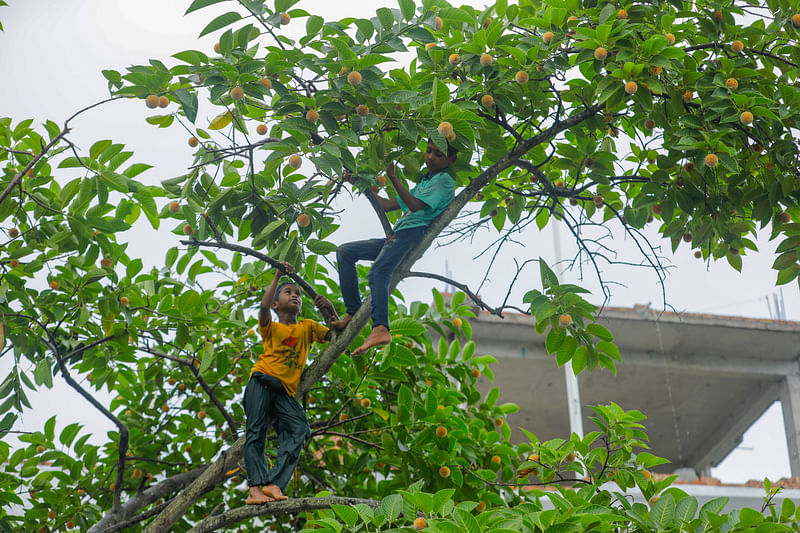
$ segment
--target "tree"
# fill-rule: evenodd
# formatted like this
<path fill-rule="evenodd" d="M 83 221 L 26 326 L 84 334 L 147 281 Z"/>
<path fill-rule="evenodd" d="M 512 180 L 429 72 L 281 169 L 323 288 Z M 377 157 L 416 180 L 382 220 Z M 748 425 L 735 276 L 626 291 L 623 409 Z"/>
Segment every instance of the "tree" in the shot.
<path fill-rule="evenodd" d="M 14 450 L 1 442 L 3 529 L 69 528 L 209 531 L 233 525 L 253 529 L 255 514 L 283 529 L 287 513 L 324 529 L 410 527 L 421 511 L 430 530 L 615 530 L 759 526 L 779 531 L 798 518 L 793 506 L 765 509 L 725 515 L 720 500 L 704 507 L 645 470 L 664 461 L 647 452 L 641 412 L 595 406 L 597 433 L 512 446 L 504 416 L 516 407 L 496 404 L 497 392 L 482 398 L 473 385 L 479 372 L 491 376 L 492 355 L 475 355 L 465 297 L 499 315 L 513 304 L 482 301 L 464 284 L 448 306 L 437 292 L 434 304 L 392 302 L 394 343 L 367 358 L 349 358 L 346 348 L 362 339 L 367 319 L 367 303 L 306 371 L 297 396 L 307 402 L 317 437 L 306 448 L 291 502 L 242 509 L 239 494 L 243 381 L 256 346 L 253 311 L 277 261 L 292 261 L 307 293 L 338 294 L 338 284 L 323 258 L 336 248 L 327 239 L 338 229 L 331 202 L 349 186 L 339 176 L 351 169 L 355 191 L 371 197 L 387 161 L 395 161 L 407 180 L 419 173 L 418 147 L 429 138 L 443 148 L 447 139 L 460 149 L 457 198 L 400 266 L 392 282 L 414 275 L 410 267 L 444 228 L 461 237 L 491 224 L 501 245 L 527 226 L 565 223 L 590 266 L 610 258 L 590 232 L 615 219 L 640 246 L 643 261 L 659 272 L 662 264 L 639 230 L 651 222 L 676 246 L 691 246 L 706 260 L 724 258 L 738 270 L 758 223 L 783 240 L 774 267 L 779 285 L 798 277 L 797 147 L 792 134 L 798 120 L 796 15 L 788 6 L 667 2 L 620 6 L 576 1 L 496 3 L 482 11 L 435 1 L 400 0 L 398 9 L 379 8 L 375 17 L 327 22 L 283 0 L 269 6 L 259 1 L 237 0 L 200 33 L 220 33 L 215 51 L 188 50 L 119 72 L 106 69 L 110 98 L 79 111 L 62 125 L 0 119 L 3 170 L 0 215 L 7 239 L 2 250 L 3 354 L 15 361 L 0 388 L 4 431 L 9 430 L 31 391 L 62 378 L 117 427 L 103 446 L 92 445 L 77 423 L 55 432 L 55 418 L 22 440 L 29 446 Z M 188 173 L 154 186 L 138 178 L 149 169 L 120 144 L 100 139 L 83 153 L 69 140 L 73 116 L 131 97 L 168 111 L 147 118 L 155 127 L 186 127 L 197 153 Z M 524 302 L 559 365 L 571 361 L 575 370 L 613 368 L 620 355 L 610 332 L 592 320 L 597 309 L 538 260 L 542 283 L 530 286 Z M 144 222 L 176 235 L 161 267 L 148 271 L 126 252 L 129 227 Z M 611 480 L 621 488 L 639 486 L 651 505 L 631 504 L 601 484 Z M 520 484 L 557 485 L 552 511 L 541 510 L 543 492 L 516 490 Z M 197 124 L 200 99 L 220 109 L 211 124 Z M 305 21 L 306 33 L 296 43 L 282 34 L 282 26 Z M 186 12 L 198 11 L 220 1 L 195 0 Z M 114 395 L 107 405 L 99 397 L 101 389 Z M 381 68 L 397 59 L 403 67 Z"/>

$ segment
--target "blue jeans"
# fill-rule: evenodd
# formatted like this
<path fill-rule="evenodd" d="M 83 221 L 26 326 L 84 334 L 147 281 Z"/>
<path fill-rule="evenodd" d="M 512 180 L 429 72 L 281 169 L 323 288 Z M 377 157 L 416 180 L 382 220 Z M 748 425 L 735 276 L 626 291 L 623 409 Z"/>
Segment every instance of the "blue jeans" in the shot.
<path fill-rule="evenodd" d="M 422 226 L 396 231 L 389 239 L 380 238 L 352 242 L 341 245 L 337 250 L 337 263 L 342 294 L 347 314 L 354 315 L 361 304 L 356 265 L 357 260 L 375 260 L 367 276 L 371 293 L 371 315 L 373 326 L 382 325 L 389 328 L 388 311 L 389 286 L 391 275 L 408 250 L 418 243 L 426 228 Z"/>

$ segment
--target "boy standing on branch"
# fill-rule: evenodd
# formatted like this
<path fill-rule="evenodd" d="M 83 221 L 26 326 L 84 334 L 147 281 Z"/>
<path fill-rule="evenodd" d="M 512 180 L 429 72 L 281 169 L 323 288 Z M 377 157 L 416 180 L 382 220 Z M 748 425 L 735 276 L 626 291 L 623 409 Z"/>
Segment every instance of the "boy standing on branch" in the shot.
<path fill-rule="evenodd" d="M 449 166 L 455 163 L 458 151 L 449 144 L 446 155 L 429 139 L 424 157 L 428 172 L 421 177 L 419 184 L 409 191 L 395 174 L 393 164 L 387 168 L 387 174 L 397 192 L 397 197 L 390 199 L 377 197 L 383 211 L 402 209 L 403 215 L 394 226 L 392 235 L 387 238 L 371 239 L 343 244 L 337 250 L 337 260 L 340 284 L 347 314 L 341 319 L 330 324 L 337 328 L 344 328 L 361 305 L 356 266 L 357 260 L 375 260 L 367 276 L 371 293 L 371 314 L 373 329 L 362 345 L 353 351 L 353 355 L 358 355 L 373 347 L 391 343 L 391 335 L 389 330 L 388 309 L 389 287 L 391 275 L 408 250 L 418 243 L 431 222 L 449 206 L 453 199 L 455 186 Z"/>
<path fill-rule="evenodd" d="M 246 438 L 243 451 L 250 489 L 246 504 L 258 504 L 287 499 L 283 492 L 295 470 L 304 444 L 311 432 L 303 407 L 294 397 L 312 343 L 329 341 L 331 333 L 327 327 L 310 319 L 297 320 L 302 307 L 301 289 L 293 282 L 278 283 L 282 273 L 293 274 L 295 269 L 284 261 L 264 294 L 260 303 L 259 325 L 264 351 L 254 366 L 244 394 L 244 406 L 246 418 Z M 277 455 L 273 467 L 269 469 L 264 453 L 266 432 L 271 421 L 277 433 L 278 446 Z M 318 294 L 313 303 L 318 309 L 329 308 L 336 317 L 331 301 Z M 272 309 L 277 313 L 278 322 L 272 322 Z"/>

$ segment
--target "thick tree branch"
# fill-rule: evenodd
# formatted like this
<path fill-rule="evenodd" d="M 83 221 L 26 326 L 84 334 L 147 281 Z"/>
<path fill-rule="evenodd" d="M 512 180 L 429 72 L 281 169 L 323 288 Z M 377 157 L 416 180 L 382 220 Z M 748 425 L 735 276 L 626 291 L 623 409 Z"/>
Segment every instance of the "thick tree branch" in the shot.
<path fill-rule="evenodd" d="M 180 490 L 199 477 L 208 466 L 203 466 L 170 477 L 134 495 L 117 510 L 108 513 L 88 530 L 88 533 L 109 533 L 120 530 L 119 525 L 128 520 L 134 518 L 134 514 L 140 509 L 169 496 Z"/>
<path fill-rule="evenodd" d="M 303 512 L 330 508 L 331 505 L 346 505 L 353 506 L 357 504 L 364 504 L 372 508 L 377 508 L 381 502 L 377 500 L 331 496 L 316 498 L 302 498 L 268 503 L 260 505 L 246 505 L 221 514 L 209 517 L 190 530 L 190 533 L 205 533 L 217 530 L 237 523 L 249 518 L 260 516 L 272 516 L 282 514 Z"/>

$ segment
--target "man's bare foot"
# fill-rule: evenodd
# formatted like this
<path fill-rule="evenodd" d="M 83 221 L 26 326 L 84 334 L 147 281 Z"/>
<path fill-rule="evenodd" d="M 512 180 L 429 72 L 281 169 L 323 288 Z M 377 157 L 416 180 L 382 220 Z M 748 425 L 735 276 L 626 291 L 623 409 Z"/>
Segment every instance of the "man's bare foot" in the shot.
<path fill-rule="evenodd" d="M 352 318 L 352 317 L 353 316 L 348 314 L 341 318 L 342 319 L 336 320 L 331 322 L 331 326 L 337 329 L 344 329 L 349 322 Z"/>
<path fill-rule="evenodd" d="M 373 328 L 370 334 L 361 346 L 355 349 L 352 353 L 353 357 L 359 355 L 365 352 L 372 347 L 390 344 L 392 337 L 387 327 L 382 325 L 378 325 Z"/>
<path fill-rule="evenodd" d="M 246 505 L 255 505 L 262 504 L 275 501 L 274 497 L 269 496 L 262 491 L 262 487 L 256 486 L 250 488 L 248 497 L 246 501 Z"/>
<path fill-rule="evenodd" d="M 282 493 L 281 489 L 275 484 L 270 484 L 262 487 L 262 490 L 265 495 L 275 501 L 280 500 L 286 500 L 289 498 Z"/>

